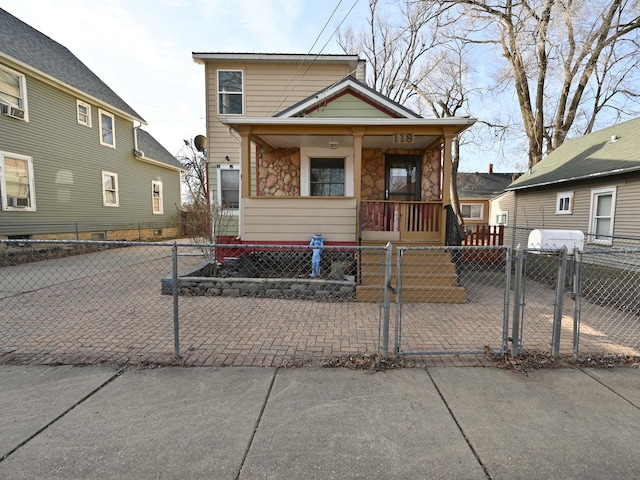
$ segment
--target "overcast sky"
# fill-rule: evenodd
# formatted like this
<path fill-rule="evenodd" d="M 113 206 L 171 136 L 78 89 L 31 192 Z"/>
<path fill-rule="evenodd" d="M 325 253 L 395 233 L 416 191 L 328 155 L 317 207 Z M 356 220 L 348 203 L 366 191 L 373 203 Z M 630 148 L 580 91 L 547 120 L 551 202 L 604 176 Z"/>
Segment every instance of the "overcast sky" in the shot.
<path fill-rule="evenodd" d="M 204 67 L 193 62 L 191 52 L 258 52 L 281 53 L 344 53 L 335 42 L 334 32 L 342 21 L 355 25 L 365 18 L 368 0 L 105 0 L 100 2 L 93 0 L 0 0 L 0 7 L 69 49 L 147 121 L 145 128 L 173 154 L 178 154 L 184 139 L 205 133 Z"/>

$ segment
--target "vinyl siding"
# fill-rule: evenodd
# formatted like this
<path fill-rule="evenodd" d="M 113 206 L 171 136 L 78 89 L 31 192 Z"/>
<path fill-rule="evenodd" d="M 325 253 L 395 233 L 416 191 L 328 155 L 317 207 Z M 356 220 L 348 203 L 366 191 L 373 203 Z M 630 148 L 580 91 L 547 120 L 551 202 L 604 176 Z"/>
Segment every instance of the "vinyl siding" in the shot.
<path fill-rule="evenodd" d="M 380 110 L 372 105 L 352 95 L 348 94 L 335 99 L 325 106 L 314 111 L 309 115 L 310 117 L 331 118 L 387 118 L 391 117 Z"/>
<path fill-rule="evenodd" d="M 206 62 L 205 69 L 207 113 L 207 127 L 209 163 L 209 180 L 211 195 L 217 200 L 217 165 L 226 163 L 225 157 L 229 157 L 231 163 L 239 165 L 240 159 L 240 139 L 238 135 L 230 131 L 218 121 L 217 88 L 217 70 L 243 70 L 245 116 L 267 117 L 285 109 L 303 99 L 341 79 L 350 73 L 347 65 L 313 65 L 307 71 L 308 65 L 300 67 L 295 64 L 241 64 L 233 62 Z M 256 189 L 255 168 L 251 170 L 251 192 L 255 195 Z M 252 147 L 252 166 L 255 165 L 255 149 Z"/>
<path fill-rule="evenodd" d="M 326 241 L 339 242 L 356 242 L 356 225 L 357 211 L 355 199 L 351 198 L 322 199 L 316 198 L 292 198 L 278 199 L 250 198 L 244 200 L 242 207 L 242 238 L 246 241 L 309 241 L 311 235 L 318 233 L 322 234 Z"/>
<path fill-rule="evenodd" d="M 133 155 L 134 141 L 133 123 L 115 115 L 115 135 L 116 149 L 101 144 L 97 105 L 91 104 L 92 127 L 78 124 L 76 117 L 76 97 L 41 81 L 31 76 L 27 76 L 27 92 L 29 112 L 29 123 L 0 116 L 0 150 L 31 156 L 33 160 L 36 202 L 36 212 L 0 211 L 0 222 L 51 223 L 99 222 L 112 223 L 171 223 L 176 214 L 176 204 L 180 204 L 180 179 L 179 172 L 136 160 Z M 103 207 L 102 202 L 102 174 L 103 170 L 119 174 L 119 207 Z M 152 209 L 151 180 L 163 182 L 164 215 L 154 215 Z"/>
<path fill-rule="evenodd" d="M 517 192 L 517 203 L 518 207 L 517 220 L 519 227 L 580 230 L 586 234 L 589 230 L 590 224 L 591 193 L 593 189 L 616 187 L 616 202 L 614 214 L 614 236 L 635 237 L 640 238 L 640 222 L 638 222 L 638 199 L 640 195 L 640 173 L 610 176 L 595 181 L 575 182 L 554 188 L 534 189 L 529 189 Z M 556 214 L 556 199 L 559 192 L 574 192 L 573 206 L 572 214 Z"/>

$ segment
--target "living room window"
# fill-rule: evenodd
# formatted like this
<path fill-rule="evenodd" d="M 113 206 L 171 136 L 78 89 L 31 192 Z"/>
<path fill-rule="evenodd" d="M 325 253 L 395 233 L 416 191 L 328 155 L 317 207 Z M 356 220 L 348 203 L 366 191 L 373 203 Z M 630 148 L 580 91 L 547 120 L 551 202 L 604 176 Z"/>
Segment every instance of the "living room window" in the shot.
<path fill-rule="evenodd" d="M 152 181 L 152 196 L 153 214 L 163 214 L 163 200 L 162 183 L 157 181 Z"/>
<path fill-rule="evenodd" d="M 591 192 L 590 223 L 589 236 L 589 242 L 596 243 L 607 245 L 611 245 L 612 241 L 614 222 L 614 217 L 616 198 L 616 187 L 606 187 L 608 188 L 594 189 Z"/>
<path fill-rule="evenodd" d="M 480 204 L 466 204 L 462 203 L 464 204 L 460 204 L 460 212 L 462 216 L 465 220 L 482 220 L 484 217 L 484 205 Z"/>
<path fill-rule="evenodd" d="M 79 124 L 91 127 L 91 106 L 83 101 L 77 100 L 77 121 Z"/>
<path fill-rule="evenodd" d="M 310 158 L 310 196 L 345 196 L 345 160 L 342 158 Z"/>
<path fill-rule="evenodd" d="M 103 197 L 103 206 L 116 207 L 120 206 L 119 205 L 118 175 L 115 173 L 103 171 L 102 173 Z"/>
<path fill-rule="evenodd" d="M 238 168 L 232 164 L 225 164 L 223 165 L 219 165 L 218 172 L 218 204 L 224 209 L 239 209 L 240 185 L 240 172 Z"/>
<path fill-rule="evenodd" d="M 221 115 L 242 115 L 244 111 L 243 78 L 243 71 L 239 70 L 218 70 L 218 113 Z"/>
<path fill-rule="evenodd" d="M 556 214 L 572 214 L 573 208 L 573 204 L 574 192 L 560 192 L 557 194 L 556 207 Z"/>
<path fill-rule="evenodd" d="M 2 210 L 13 211 L 36 211 L 35 201 L 34 180 L 33 165 L 32 158 L 27 156 L 5 152 L 0 152 L 0 189 Z"/>
<path fill-rule="evenodd" d="M 28 121 L 26 95 L 26 80 L 25 76 L 19 73 L 0 65 L 0 104 L 0 108 L 4 114 L 27 121 Z"/>
<path fill-rule="evenodd" d="M 113 114 L 104 111 L 100 109 L 97 111 L 99 112 L 100 142 L 102 144 L 110 147 L 115 148 L 115 118 Z"/>

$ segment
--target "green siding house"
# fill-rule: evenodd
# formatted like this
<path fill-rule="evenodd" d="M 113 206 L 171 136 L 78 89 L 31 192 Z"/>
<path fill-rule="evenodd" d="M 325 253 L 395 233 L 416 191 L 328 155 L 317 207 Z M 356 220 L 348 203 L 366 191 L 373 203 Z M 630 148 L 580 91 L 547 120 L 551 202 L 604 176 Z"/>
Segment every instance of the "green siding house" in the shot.
<path fill-rule="evenodd" d="M 75 238 L 135 239 L 176 235 L 176 212 L 181 203 L 181 164 L 148 133 L 139 127 L 147 122 L 67 49 L 0 8 L 0 238 L 54 238 L 71 235 Z"/>
<path fill-rule="evenodd" d="M 638 206 L 640 195 L 640 118 L 636 118 L 566 142 L 508 186 L 505 193 L 492 200 L 492 219 L 500 218 L 508 226 L 505 243 L 514 247 L 521 243 L 526 245 L 530 229 L 558 229 L 581 230 L 585 235 L 586 247 L 593 249 L 626 246 L 631 239 L 640 239 L 640 223 L 638 219 Z"/>

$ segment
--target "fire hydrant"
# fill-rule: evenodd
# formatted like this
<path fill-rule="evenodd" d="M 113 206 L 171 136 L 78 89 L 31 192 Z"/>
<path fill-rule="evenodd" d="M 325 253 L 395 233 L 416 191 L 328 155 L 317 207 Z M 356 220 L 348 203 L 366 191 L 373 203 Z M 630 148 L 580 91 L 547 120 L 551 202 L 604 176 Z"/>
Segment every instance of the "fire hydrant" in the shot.
<path fill-rule="evenodd" d="M 320 265 L 322 249 L 321 247 L 324 245 L 324 237 L 320 234 L 312 235 L 311 240 L 309 246 L 312 247 L 312 272 L 310 276 L 312 278 L 318 277 L 320 274 Z"/>

